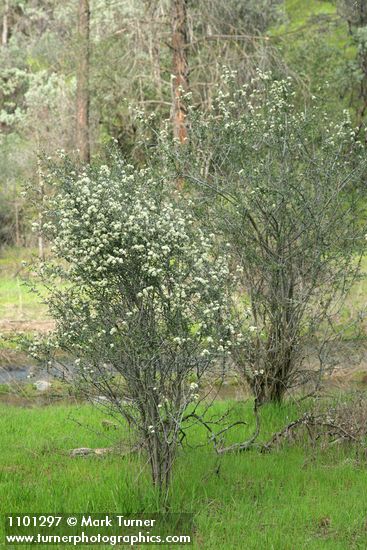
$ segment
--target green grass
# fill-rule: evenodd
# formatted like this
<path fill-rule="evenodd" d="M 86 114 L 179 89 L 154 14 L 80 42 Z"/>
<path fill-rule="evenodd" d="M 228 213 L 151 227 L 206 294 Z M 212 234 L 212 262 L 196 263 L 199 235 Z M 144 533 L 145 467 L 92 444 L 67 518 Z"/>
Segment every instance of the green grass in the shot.
<path fill-rule="evenodd" d="M 365 487 L 367 483 L 366 464 L 357 462 L 354 449 L 335 448 L 315 453 L 306 445 L 299 444 L 264 454 L 255 451 L 218 458 L 209 447 L 182 449 L 175 467 L 170 503 L 172 511 L 194 512 L 196 531 L 194 548 L 206 549 L 233 548 L 264 550 L 339 549 L 367 548 Z M 101 413 L 86 405 L 26 409 L 0 406 L 0 513 L 17 512 L 112 512 L 129 513 L 158 511 L 158 499 L 150 484 L 149 475 L 143 456 L 70 459 L 67 453 L 69 449 L 82 446 L 103 447 L 127 436 L 127 432 L 101 432 Z M 263 438 L 297 414 L 294 406 L 288 405 L 282 408 L 269 406 L 262 410 L 264 427 Z M 244 405 L 236 403 L 233 417 L 251 418 L 250 403 Z M 199 429 L 192 436 L 191 442 L 199 442 L 203 437 Z M 216 404 L 217 413 L 222 412 L 231 402 Z M 329 525 L 323 526 L 326 517 Z"/>
<path fill-rule="evenodd" d="M 35 321 L 46 318 L 47 309 L 45 305 L 41 303 L 39 297 L 31 291 L 24 283 L 20 277 L 5 276 L 0 279 L 0 318 L 12 321 Z"/>
<path fill-rule="evenodd" d="M 309 18 L 319 15 L 336 15 L 336 8 L 333 2 L 322 0 L 307 0 L 306 2 L 303 0 L 285 0 L 285 10 L 291 24 L 298 28 L 299 25 L 306 24 Z"/>
<path fill-rule="evenodd" d="M 336 15 L 336 6 L 331 2 L 323 0 L 286 0 L 284 4 L 284 11 L 285 15 L 284 22 L 274 26 L 269 29 L 269 34 L 274 37 L 284 35 L 284 33 L 291 33 L 293 38 L 298 38 L 297 33 L 305 30 L 305 27 L 309 27 L 316 24 L 316 21 L 324 16 L 332 17 Z"/>
<path fill-rule="evenodd" d="M 22 266 L 22 261 L 30 261 L 35 254 L 34 249 L 16 248 L 6 248 L 0 257 L 0 320 L 15 321 L 39 321 L 47 318 L 46 315 L 47 311 L 45 305 L 41 303 L 40 299 L 35 293 L 31 292 L 25 281 L 28 277 L 28 273 Z"/>

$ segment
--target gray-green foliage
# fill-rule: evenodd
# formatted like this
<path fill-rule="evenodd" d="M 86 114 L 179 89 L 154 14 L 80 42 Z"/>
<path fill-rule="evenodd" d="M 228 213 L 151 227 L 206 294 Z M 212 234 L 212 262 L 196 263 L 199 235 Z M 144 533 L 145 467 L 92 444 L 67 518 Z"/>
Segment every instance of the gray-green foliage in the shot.
<path fill-rule="evenodd" d="M 203 376 L 215 364 L 224 361 L 232 346 L 232 339 L 237 337 L 230 315 L 230 302 L 232 281 L 226 259 L 215 251 L 212 235 L 206 235 L 196 224 L 189 205 L 186 209 L 170 199 L 162 183 L 155 181 L 148 170 L 138 170 L 115 157 L 99 168 L 78 169 L 68 162 L 50 174 L 50 182 L 56 185 L 54 196 L 45 206 L 43 229 L 51 244 L 52 258 L 40 267 L 40 273 L 48 290 L 47 304 L 56 323 L 55 335 L 50 344 L 66 353 L 74 363 L 70 374 L 88 399 L 96 399 L 118 418 L 127 420 L 148 453 L 154 483 L 161 489 L 167 486 L 178 443 L 184 434 L 184 416 L 197 408 Z"/>
<path fill-rule="evenodd" d="M 324 113 L 316 97 L 300 109 L 291 79 L 273 80 L 271 75 L 259 73 L 250 86 L 234 87 L 232 76 L 227 72 L 219 89 L 211 113 L 198 113 L 191 109 L 191 141 L 183 148 L 167 149 L 166 160 L 173 162 L 181 178 L 185 178 L 202 197 L 201 214 L 231 242 L 243 269 L 243 290 L 238 300 L 239 312 L 251 327 L 252 338 L 247 339 L 237 357 L 237 364 L 260 400 L 271 399 L 280 400 L 286 391 L 311 377 L 304 360 L 306 344 L 320 343 L 322 363 L 333 317 L 358 271 L 358 260 L 364 249 L 365 210 L 362 177 L 365 173 L 365 151 L 350 123 L 347 112 L 341 113 L 339 121 L 335 122 Z"/>

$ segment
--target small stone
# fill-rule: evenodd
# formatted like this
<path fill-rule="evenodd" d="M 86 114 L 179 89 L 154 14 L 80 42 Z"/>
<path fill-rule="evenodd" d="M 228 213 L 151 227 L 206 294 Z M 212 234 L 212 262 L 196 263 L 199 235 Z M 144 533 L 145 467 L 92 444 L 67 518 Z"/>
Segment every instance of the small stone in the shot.
<path fill-rule="evenodd" d="M 45 380 L 40 380 L 33 383 L 33 384 L 38 391 L 46 391 L 51 388 L 51 383 Z"/>

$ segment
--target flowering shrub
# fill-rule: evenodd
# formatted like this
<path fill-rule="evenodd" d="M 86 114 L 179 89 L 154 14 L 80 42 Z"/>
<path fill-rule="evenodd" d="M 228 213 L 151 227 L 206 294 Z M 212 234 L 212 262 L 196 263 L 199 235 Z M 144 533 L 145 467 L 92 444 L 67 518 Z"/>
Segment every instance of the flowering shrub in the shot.
<path fill-rule="evenodd" d="M 202 218 L 229 240 L 243 269 L 243 298 L 237 302 L 240 314 L 249 329 L 236 359 L 238 367 L 252 387 L 259 401 L 272 400 L 280 401 L 287 390 L 313 378 L 318 382 L 321 376 L 304 363 L 311 347 L 316 347 L 321 369 L 325 364 L 330 341 L 335 335 L 333 320 L 358 272 L 360 258 L 365 246 L 365 217 L 362 182 L 366 164 L 365 148 L 359 142 L 346 111 L 336 122 L 328 117 L 314 96 L 306 106 L 297 96 L 292 79 L 275 80 L 271 75 L 261 73 L 247 85 L 237 89 L 232 75 L 226 71 L 210 112 L 201 112 L 189 108 L 191 122 L 190 139 L 184 148 L 172 150 L 163 133 L 158 149 L 161 157 L 164 149 L 165 166 L 173 165 L 180 178 L 195 184 L 192 192 L 201 194 L 200 206 L 207 199 Z"/>
<path fill-rule="evenodd" d="M 167 485 L 178 441 L 183 432 L 182 420 L 188 405 L 199 399 L 201 379 L 210 366 L 230 353 L 233 328 L 230 316 L 229 303 L 232 281 L 225 258 L 215 253 L 212 235 L 205 235 L 187 210 L 166 198 L 163 185 L 152 180 L 146 170 L 137 171 L 117 158 L 113 158 L 111 165 L 77 171 L 69 163 L 49 175 L 49 184 L 55 183 L 55 194 L 48 204 L 44 217 L 43 229 L 52 245 L 53 261 L 41 265 L 41 274 L 50 292 L 48 305 L 57 325 L 52 344 L 74 358 L 73 373 L 80 386 L 90 398 L 108 407 L 112 414 L 122 415 L 141 437 L 148 452 L 154 483 L 162 488 Z M 59 279 L 64 284 L 55 286 L 46 282 Z"/>

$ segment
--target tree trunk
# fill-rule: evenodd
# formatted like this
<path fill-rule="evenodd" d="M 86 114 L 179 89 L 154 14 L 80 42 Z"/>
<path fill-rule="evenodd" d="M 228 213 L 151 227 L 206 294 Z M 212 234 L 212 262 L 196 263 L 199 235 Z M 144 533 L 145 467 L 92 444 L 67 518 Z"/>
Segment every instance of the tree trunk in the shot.
<path fill-rule="evenodd" d="M 252 388 L 257 402 L 260 406 L 266 403 L 282 403 L 285 394 L 287 389 L 283 382 L 279 380 L 277 380 L 270 382 L 264 379 L 256 382 Z"/>
<path fill-rule="evenodd" d="M 290 382 L 293 372 L 294 346 L 294 342 L 288 342 L 287 333 L 283 334 L 278 330 L 278 338 L 274 338 L 270 337 L 268 349 L 265 358 L 263 373 L 256 377 L 253 386 L 254 394 L 259 404 L 270 402 L 281 403 L 285 394 L 290 388 Z"/>
<path fill-rule="evenodd" d="M 9 4 L 8 0 L 5 1 L 3 16 L 2 27 L 2 46 L 6 47 L 8 43 L 8 37 L 9 33 L 8 26 Z"/>
<path fill-rule="evenodd" d="M 182 95 L 188 91 L 189 87 L 189 71 L 187 55 L 188 38 L 187 23 L 187 0 L 172 0 L 172 38 L 173 60 L 172 81 L 173 103 L 173 120 L 174 136 L 178 139 L 180 143 L 184 143 L 187 138 L 187 114 L 185 106 L 182 100 Z"/>
<path fill-rule="evenodd" d="M 90 63 L 89 54 L 90 56 L 89 48 L 90 17 L 89 0 L 79 0 L 78 19 L 78 55 L 77 78 L 77 103 L 76 107 L 77 113 L 76 139 L 77 145 L 82 162 L 89 163 L 90 159 L 89 111 L 89 105 L 90 101 L 89 94 L 89 67 Z"/>
<path fill-rule="evenodd" d="M 158 489 L 160 495 L 163 499 L 167 498 L 170 483 L 173 460 L 172 450 L 167 442 L 158 440 L 160 439 L 155 433 L 148 439 L 148 450 L 152 476 L 153 485 Z"/>

